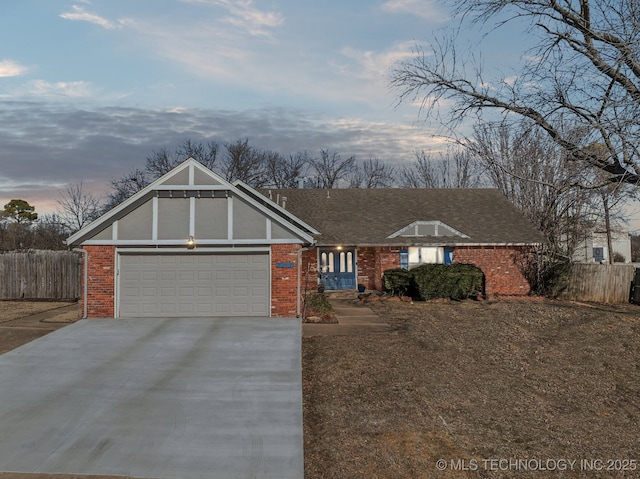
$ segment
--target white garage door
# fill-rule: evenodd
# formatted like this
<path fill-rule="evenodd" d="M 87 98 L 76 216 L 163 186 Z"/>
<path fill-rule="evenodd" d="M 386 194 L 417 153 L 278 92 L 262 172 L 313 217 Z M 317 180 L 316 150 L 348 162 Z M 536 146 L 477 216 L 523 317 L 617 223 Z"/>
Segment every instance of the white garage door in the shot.
<path fill-rule="evenodd" d="M 269 255 L 264 254 L 208 254 L 120 255 L 119 274 L 119 317 L 176 317 L 221 316 L 269 316 Z"/>

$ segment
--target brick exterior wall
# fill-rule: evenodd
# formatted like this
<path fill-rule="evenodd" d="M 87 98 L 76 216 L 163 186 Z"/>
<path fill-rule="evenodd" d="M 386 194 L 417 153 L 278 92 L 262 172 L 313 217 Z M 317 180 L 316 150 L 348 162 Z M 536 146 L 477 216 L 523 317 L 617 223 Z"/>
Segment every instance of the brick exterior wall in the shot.
<path fill-rule="evenodd" d="M 398 268 L 400 265 L 400 255 L 399 253 L 400 249 L 396 247 L 382 247 L 377 250 L 378 254 L 375 281 L 375 289 L 379 291 L 383 290 L 383 284 L 382 280 L 384 271 L 388 269 Z"/>
<path fill-rule="evenodd" d="M 297 313 L 298 299 L 298 252 L 302 245 L 296 244 L 274 244 L 271 248 L 271 317 L 296 317 Z M 293 263 L 293 268 L 280 268 L 276 267 L 277 263 Z M 304 269 L 302 273 L 304 276 Z"/>
<path fill-rule="evenodd" d="M 526 295 L 530 293 L 530 287 L 523 273 L 528 255 L 526 248 L 494 246 L 496 247 L 456 247 L 454 251 L 454 262 L 472 264 L 480 268 L 485 276 L 485 293 L 488 298 L 503 295 Z M 296 317 L 298 304 L 298 252 L 302 246 L 295 244 L 272 244 L 271 261 L 271 316 L 276 317 Z M 115 246 L 84 246 L 88 254 L 88 318 L 114 317 L 115 261 Z M 399 267 L 399 247 L 363 247 L 357 249 L 357 282 L 370 290 L 382 290 L 382 275 L 385 270 Z M 317 290 L 317 248 L 302 252 L 301 277 L 302 292 Z M 293 268 L 276 268 L 277 263 L 293 263 Z"/>
<path fill-rule="evenodd" d="M 88 308 L 87 312 L 89 318 L 114 317 L 115 260 L 115 246 L 86 246 L 82 247 L 88 252 Z"/>
<path fill-rule="evenodd" d="M 358 273 L 358 284 L 362 284 L 369 290 L 376 290 L 381 291 L 383 288 L 382 277 L 385 270 L 399 267 L 400 258 L 399 253 L 400 249 L 397 247 L 362 247 L 357 249 Z"/>
<path fill-rule="evenodd" d="M 480 268 L 485 276 L 485 294 L 489 297 L 504 295 L 526 295 L 530 293 L 530 286 L 523 272 L 526 268 L 527 256 L 527 249 L 522 247 L 511 247 L 494 246 L 490 247 L 454 247 L 454 262 L 474 265 Z M 358 247 L 357 252 L 357 282 L 370 290 L 383 291 L 382 277 L 385 270 L 400 267 L 400 247 Z M 314 290 L 317 283 L 317 249 L 303 253 L 303 273 L 307 270 L 305 264 L 311 264 L 310 270 L 315 273 L 309 275 L 308 287 Z"/>
<path fill-rule="evenodd" d="M 454 252 L 454 263 L 473 264 L 482 270 L 485 276 L 485 294 L 488 298 L 503 295 L 528 295 L 532 289 L 523 273 L 528 259 L 528 249 L 521 247 L 496 246 L 488 247 L 455 247 Z"/>

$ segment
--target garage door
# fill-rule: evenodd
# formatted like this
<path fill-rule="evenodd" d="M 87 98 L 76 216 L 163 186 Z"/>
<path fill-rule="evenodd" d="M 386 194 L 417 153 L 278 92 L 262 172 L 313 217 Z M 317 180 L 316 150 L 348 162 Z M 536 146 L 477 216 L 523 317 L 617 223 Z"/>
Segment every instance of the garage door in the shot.
<path fill-rule="evenodd" d="M 264 253 L 260 254 L 215 255 L 211 254 L 120 255 L 119 274 L 119 317 L 167 317 L 232 316 L 269 316 L 270 311 L 269 276 L 269 255 Z"/>

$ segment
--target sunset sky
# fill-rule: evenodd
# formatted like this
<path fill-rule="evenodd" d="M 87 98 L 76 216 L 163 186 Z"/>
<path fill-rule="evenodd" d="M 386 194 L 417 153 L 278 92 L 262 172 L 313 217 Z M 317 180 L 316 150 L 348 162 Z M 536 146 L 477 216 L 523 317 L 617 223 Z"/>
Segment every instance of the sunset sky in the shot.
<path fill-rule="evenodd" d="M 389 74 L 394 62 L 410 58 L 415 45 L 427 46 L 434 33 L 457 25 L 442 3 L 425 0 L 350 1 L 250 0 L 13 0 L 0 2 L 0 207 L 13 198 L 25 199 L 41 213 L 51 212 L 65 184 L 81 182 L 98 195 L 108 191 L 108 181 L 144 165 L 145 158 L 163 147 L 172 150 L 184 140 L 224 142 L 247 138 L 252 146 L 288 154 L 305 150 L 316 154 L 324 148 L 363 160 L 373 157 L 396 164 L 412 161 L 416 150 L 442 150 L 445 141 L 435 135 L 437 126 L 420 120 L 418 105 L 403 104 L 396 108 L 396 93 L 389 88 Z M 483 38 L 479 32 L 464 32 L 473 51 L 481 41 L 482 60 L 508 73 L 522 58 L 519 34 L 513 29 Z"/>

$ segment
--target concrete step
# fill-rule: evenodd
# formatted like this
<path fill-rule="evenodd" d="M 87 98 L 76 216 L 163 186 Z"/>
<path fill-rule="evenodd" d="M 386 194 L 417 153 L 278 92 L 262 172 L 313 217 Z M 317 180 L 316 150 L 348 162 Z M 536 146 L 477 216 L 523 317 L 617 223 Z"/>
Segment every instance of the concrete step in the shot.
<path fill-rule="evenodd" d="M 334 290 L 330 291 L 325 291 L 325 295 L 329 300 L 334 299 L 357 299 L 360 293 L 356 290 Z"/>

